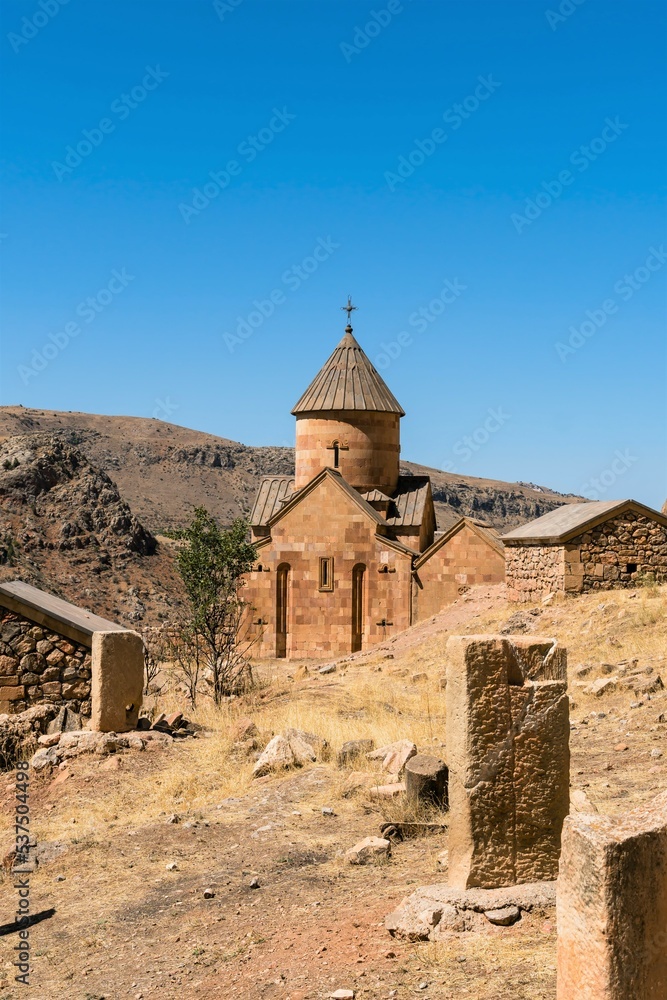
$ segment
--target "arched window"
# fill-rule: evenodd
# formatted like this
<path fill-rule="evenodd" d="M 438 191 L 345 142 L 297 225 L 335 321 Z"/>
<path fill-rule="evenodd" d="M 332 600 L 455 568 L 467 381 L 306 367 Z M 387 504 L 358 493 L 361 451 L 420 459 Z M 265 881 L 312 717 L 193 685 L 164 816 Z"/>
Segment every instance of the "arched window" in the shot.
<path fill-rule="evenodd" d="M 287 656 L 287 639 L 289 616 L 289 584 L 290 564 L 282 563 L 278 567 L 276 575 L 276 658 L 283 658 Z"/>
<path fill-rule="evenodd" d="M 365 564 L 359 563 L 354 566 L 352 573 L 352 579 L 351 638 L 351 651 L 355 652 L 362 649 L 364 625 L 364 582 L 366 570 Z"/>

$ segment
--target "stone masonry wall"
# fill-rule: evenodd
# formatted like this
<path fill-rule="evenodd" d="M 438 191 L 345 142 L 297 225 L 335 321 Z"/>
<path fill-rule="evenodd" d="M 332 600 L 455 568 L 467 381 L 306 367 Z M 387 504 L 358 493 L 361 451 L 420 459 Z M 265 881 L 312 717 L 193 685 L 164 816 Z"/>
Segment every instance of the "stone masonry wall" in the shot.
<path fill-rule="evenodd" d="M 503 555 L 466 523 L 428 559 L 418 569 L 413 608 L 413 619 L 419 621 L 435 615 L 446 606 L 456 601 L 460 594 L 473 585 L 502 583 L 505 577 L 505 563 Z"/>
<path fill-rule="evenodd" d="M 564 590 L 564 554 L 562 546 L 527 545 L 506 545 L 505 551 L 507 594 L 508 600 L 521 603 L 535 603 L 550 593 Z"/>
<path fill-rule="evenodd" d="M 61 635 L 47 627 L 39 625 L 7 609 L 0 608 L 0 712 L 16 714 L 35 704 L 46 702 L 64 706 L 88 718 L 91 713 L 91 651 L 87 647 Z"/>
<path fill-rule="evenodd" d="M 652 574 L 658 582 L 665 582 L 667 578 L 667 528 L 641 514 L 627 512 L 596 527 L 573 541 L 578 543 L 582 568 L 582 589 L 586 590 L 636 586 L 638 579 Z M 629 570 L 632 565 L 637 568 Z"/>
<path fill-rule="evenodd" d="M 355 566 L 362 564 L 366 567 L 363 589 L 363 649 L 370 648 L 410 625 L 411 554 L 398 551 L 376 536 L 375 524 L 332 482 L 326 480 L 272 527 L 272 540 L 259 548 L 256 568 L 246 576 L 243 598 L 254 608 L 253 620 L 262 619 L 261 641 L 252 649 L 255 656 L 274 657 L 276 649 L 276 589 L 278 568 L 282 564 L 289 565 L 287 657 L 343 655 L 351 651 L 353 574 Z M 320 557 L 333 557 L 333 590 L 324 593 L 317 585 Z"/>
<path fill-rule="evenodd" d="M 610 519 L 562 545 L 544 545 L 526 544 L 506 546 L 506 575 L 509 601 L 535 603 L 551 592 L 562 591 L 574 593 L 591 590 L 636 586 L 640 579 L 652 576 L 659 582 L 667 581 L 667 528 L 642 514 L 629 511 Z"/>
<path fill-rule="evenodd" d="M 358 489 L 367 490 L 376 488 L 390 495 L 395 490 L 399 475 L 400 431 L 398 414 L 370 411 L 364 412 L 356 411 L 352 421 L 349 414 L 332 411 L 326 414 L 326 418 L 299 416 L 296 422 L 295 485 L 297 490 L 303 487 L 327 467 L 333 467 L 334 457 L 330 446 L 335 441 L 340 442 L 339 471 L 348 483 Z"/>

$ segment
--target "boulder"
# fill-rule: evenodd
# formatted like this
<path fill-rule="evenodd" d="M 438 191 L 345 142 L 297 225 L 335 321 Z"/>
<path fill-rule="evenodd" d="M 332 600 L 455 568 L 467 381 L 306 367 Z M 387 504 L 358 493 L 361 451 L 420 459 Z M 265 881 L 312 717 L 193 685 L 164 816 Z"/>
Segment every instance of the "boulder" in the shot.
<path fill-rule="evenodd" d="M 259 731 L 253 720 L 248 717 L 245 717 L 238 720 L 232 728 L 232 741 L 235 743 L 241 743 L 253 739 L 259 735 Z"/>
<path fill-rule="evenodd" d="M 358 739 L 345 742 L 341 747 L 337 756 L 337 763 L 338 767 L 344 767 L 353 762 L 357 758 L 374 750 L 374 740 L 370 739 Z"/>
<path fill-rule="evenodd" d="M 293 766 L 295 762 L 294 755 L 289 742 L 280 734 L 273 737 L 257 761 L 252 772 L 253 778 L 261 777 Z"/>
<path fill-rule="evenodd" d="M 521 910 L 516 906 L 509 906 L 498 909 L 485 911 L 484 915 L 489 922 L 498 926 L 509 926 L 518 921 L 521 917 Z"/>
<path fill-rule="evenodd" d="M 391 853 L 391 844 L 389 840 L 382 838 L 370 836 L 365 838 L 356 844 L 346 852 L 346 858 L 350 864 L 360 865 L 371 864 L 388 859 Z"/>
<path fill-rule="evenodd" d="M 383 770 L 396 775 L 401 775 L 407 761 L 417 753 L 417 749 L 414 743 L 410 740 L 404 739 L 380 748 L 366 754 L 368 760 L 381 760 Z"/>

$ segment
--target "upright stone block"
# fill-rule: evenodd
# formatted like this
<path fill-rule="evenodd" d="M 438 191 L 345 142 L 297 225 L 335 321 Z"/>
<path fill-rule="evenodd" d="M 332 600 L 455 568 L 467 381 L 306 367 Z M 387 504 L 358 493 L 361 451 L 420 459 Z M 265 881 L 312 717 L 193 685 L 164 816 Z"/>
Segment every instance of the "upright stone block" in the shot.
<path fill-rule="evenodd" d="M 449 638 L 447 649 L 447 760 L 449 769 L 450 828 L 449 835 L 449 884 L 455 888 L 496 888 L 521 882 L 551 880 L 557 877 L 562 825 L 569 808 L 569 713 L 566 678 L 566 651 L 552 639 L 482 635 Z"/>
<path fill-rule="evenodd" d="M 563 833 L 561 864 L 557 890 L 558 962 L 557 1000 L 663 1000 L 667 995 L 667 791 L 649 803 L 618 819 L 596 815 L 574 814 L 566 819 Z"/>
<path fill-rule="evenodd" d="M 142 703 L 144 672 L 143 640 L 138 633 L 127 630 L 112 631 L 95 631 L 92 637 L 92 708 L 90 729 L 104 732 L 125 732 L 136 728 L 139 710 Z"/>

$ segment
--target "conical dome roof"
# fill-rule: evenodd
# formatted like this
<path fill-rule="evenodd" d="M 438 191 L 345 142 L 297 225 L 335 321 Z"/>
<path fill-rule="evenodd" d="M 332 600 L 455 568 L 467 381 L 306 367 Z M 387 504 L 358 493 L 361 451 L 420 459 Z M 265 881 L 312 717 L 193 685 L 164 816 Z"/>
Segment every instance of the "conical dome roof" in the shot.
<path fill-rule="evenodd" d="M 354 337 L 349 324 L 344 336 L 325 364 L 308 387 L 291 412 L 295 415 L 320 411 L 376 411 L 404 415 L 404 411 Z"/>

